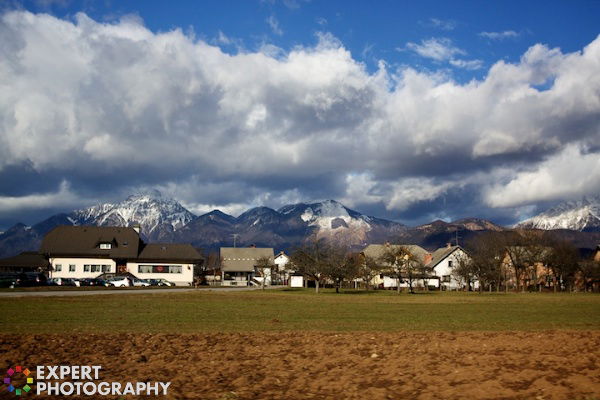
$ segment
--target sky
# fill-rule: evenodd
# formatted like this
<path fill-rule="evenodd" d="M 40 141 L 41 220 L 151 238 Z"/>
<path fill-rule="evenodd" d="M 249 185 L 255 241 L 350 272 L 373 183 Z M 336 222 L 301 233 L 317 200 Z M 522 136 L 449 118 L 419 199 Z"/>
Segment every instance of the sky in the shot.
<path fill-rule="evenodd" d="M 564 201 L 600 194 L 600 1 L 329 1 L 309 0 L 180 1 L 0 0 L 0 231 L 18 222 L 33 224 L 56 213 L 126 198 L 130 194 L 154 189 L 177 200 L 197 215 L 216 209 L 236 215 L 253 206 L 281 207 L 286 204 L 334 199 L 362 213 L 414 225 L 440 219 L 448 221 L 475 216 L 508 226 Z"/>

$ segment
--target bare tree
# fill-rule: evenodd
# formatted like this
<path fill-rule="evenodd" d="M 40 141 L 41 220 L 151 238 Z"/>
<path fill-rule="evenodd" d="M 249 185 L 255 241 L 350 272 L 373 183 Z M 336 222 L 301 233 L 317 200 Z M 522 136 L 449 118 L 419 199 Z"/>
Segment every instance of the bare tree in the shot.
<path fill-rule="evenodd" d="M 290 259 L 295 268 L 296 272 L 300 273 L 305 277 L 315 281 L 315 292 L 319 293 L 320 284 L 325 277 L 326 264 L 325 263 L 327 247 L 323 240 L 314 240 L 306 243 L 292 252 Z"/>
<path fill-rule="evenodd" d="M 217 272 L 221 269 L 222 260 L 217 252 L 212 252 L 207 255 L 206 261 L 204 265 L 204 272 L 206 275 L 211 274 L 212 276 L 212 280 L 213 284 L 216 284 Z"/>
<path fill-rule="evenodd" d="M 470 256 L 463 252 L 455 252 L 454 258 L 456 262 L 452 270 L 452 274 L 457 281 L 464 282 L 467 291 L 471 291 L 474 285 L 474 282 L 478 280 L 478 275 L 477 264 L 475 264 Z"/>
<path fill-rule="evenodd" d="M 322 259 L 324 268 L 323 274 L 333 282 L 337 293 L 339 293 L 339 290 L 344 282 L 356 278 L 358 271 L 358 259 L 348 252 L 347 248 L 332 245 L 328 245 L 325 251 L 325 257 Z"/>
<path fill-rule="evenodd" d="M 480 289 L 487 285 L 489 290 L 492 291 L 492 285 L 495 285 L 496 291 L 500 291 L 500 286 L 504 284 L 507 290 L 507 272 L 503 267 L 503 259 L 505 255 L 505 238 L 501 233 L 495 232 L 489 232 L 477 236 L 468 242 L 466 248 L 470 257 L 472 266 L 474 273 L 479 281 Z"/>
<path fill-rule="evenodd" d="M 511 265 L 514 270 L 517 288 L 521 287 L 521 291 L 525 291 L 526 285 L 526 281 L 533 281 L 537 286 L 537 267 L 538 263 L 543 262 L 544 254 L 547 250 L 543 244 L 543 240 L 538 232 L 530 231 L 517 231 L 508 236 L 508 241 L 505 249 Z"/>
<path fill-rule="evenodd" d="M 583 289 L 586 293 L 591 283 L 593 292 L 594 282 L 600 281 L 600 262 L 593 259 L 589 259 L 584 261 L 580 263 L 579 272 L 583 285 Z"/>
<path fill-rule="evenodd" d="M 413 283 L 420 275 L 423 265 L 423 260 L 413 254 L 407 246 L 400 246 L 392 245 L 387 248 L 381 257 L 381 261 L 385 263 L 387 272 L 385 273 L 397 279 L 397 289 L 400 294 L 400 284 L 405 279 L 408 281 L 410 294 L 414 293 L 413 287 Z"/>
<path fill-rule="evenodd" d="M 423 283 L 424 290 L 428 291 L 429 289 L 429 280 L 432 276 L 433 269 L 425 264 L 424 262 L 421 262 L 416 265 L 416 272 L 421 279 Z"/>
<path fill-rule="evenodd" d="M 384 267 L 382 262 L 377 258 L 370 256 L 365 255 L 360 257 L 357 261 L 358 267 L 357 276 L 362 279 L 365 284 L 366 290 L 369 290 L 372 280 L 383 271 Z"/>
<path fill-rule="evenodd" d="M 544 257 L 544 264 L 552 277 L 553 283 L 553 291 L 556 292 L 558 287 L 562 290 L 564 284 L 572 286 L 575 280 L 576 273 L 580 267 L 579 258 L 579 254 L 576 248 L 570 243 L 563 240 L 552 239 L 548 239 L 549 248 Z"/>
<path fill-rule="evenodd" d="M 261 282 L 261 289 L 265 290 L 265 287 L 267 276 L 271 276 L 271 272 L 274 266 L 274 264 L 271 257 L 266 256 L 262 256 L 256 260 L 255 268 L 256 272 L 258 272 L 262 279 Z"/>

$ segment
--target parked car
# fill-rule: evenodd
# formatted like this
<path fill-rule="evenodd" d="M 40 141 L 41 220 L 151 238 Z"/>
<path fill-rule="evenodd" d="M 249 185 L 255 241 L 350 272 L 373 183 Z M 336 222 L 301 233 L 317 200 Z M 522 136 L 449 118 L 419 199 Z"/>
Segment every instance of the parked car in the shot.
<path fill-rule="evenodd" d="M 47 286 L 47 277 L 43 273 L 33 272 L 23 272 L 18 274 L 16 279 L 15 286 L 25 287 L 40 286 Z"/>
<path fill-rule="evenodd" d="M 81 286 L 109 286 L 109 283 L 105 280 L 97 278 L 85 278 L 87 279 L 82 279 L 80 282 Z"/>
<path fill-rule="evenodd" d="M 131 286 L 131 283 L 129 278 L 125 277 L 114 277 L 114 278 L 107 280 L 107 282 L 109 286 L 120 287 L 127 287 Z"/>
<path fill-rule="evenodd" d="M 144 287 L 152 285 L 147 281 L 142 279 L 133 279 L 133 286 L 142 286 Z"/>
<path fill-rule="evenodd" d="M 14 288 L 16 284 L 17 278 L 17 274 L 15 273 L 6 273 L 8 274 L 4 274 L 0 275 L 0 288 Z"/>
<path fill-rule="evenodd" d="M 79 281 L 77 281 L 71 278 L 53 278 L 49 280 L 49 284 L 51 285 L 66 286 L 79 286 Z"/>
<path fill-rule="evenodd" d="M 156 286 L 175 286 L 175 284 L 174 283 L 162 278 L 160 279 L 152 279 L 148 280 L 151 285 Z"/>

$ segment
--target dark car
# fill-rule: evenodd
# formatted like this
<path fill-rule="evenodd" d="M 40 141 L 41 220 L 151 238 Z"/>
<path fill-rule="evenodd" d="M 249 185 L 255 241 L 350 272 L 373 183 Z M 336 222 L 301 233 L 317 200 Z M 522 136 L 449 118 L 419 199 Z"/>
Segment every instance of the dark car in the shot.
<path fill-rule="evenodd" d="M 108 282 L 102 279 L 96 278 L 87 278 L 81 280 L 80 283 L 81 286 L 109 286 Z"/>
<path fill-rule="evenodd" d="M 43 273 L 33 272 L 25 272 L 18 274 L 18 275 L 14 286 L 25 287 L 42 286 L 46 286 L 48 283 L 47 277 Z"/>
<path fill-rule="evenodd" d="M 160 279 L 148 279 L 147 281 L 153 286 L 175 286 L 175 284 L 174 283 L 162 278 Z"/>
<path fill-rule="evenodd" d="M 8 273 L 0 275 L 0 288 L 15 288 L 18 275 L 19 274 L 13 273 Z"/>

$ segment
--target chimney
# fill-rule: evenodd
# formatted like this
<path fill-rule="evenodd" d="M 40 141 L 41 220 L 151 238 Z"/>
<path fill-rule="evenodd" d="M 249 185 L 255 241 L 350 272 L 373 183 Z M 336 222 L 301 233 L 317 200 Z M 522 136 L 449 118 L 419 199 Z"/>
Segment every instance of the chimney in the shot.
<path fill-rule="evenodd" d="M 453 245 L 449 242 L 446 244 L 447 248 L 451 248 L 452 246 Z"/>
<path fill-rule="evenodd" d="M 428 253 L 424 255 L 424 261 L 423 261 L 425 265 L 428 265 L 432 260 L 432 255 L 429 253 Z"/>
<path fill-rule="evenodd" d="M 390 242 L 388 241 L 386 241 L 384 245 L 386 246 L 384 247 L 390 247 Z"/>

